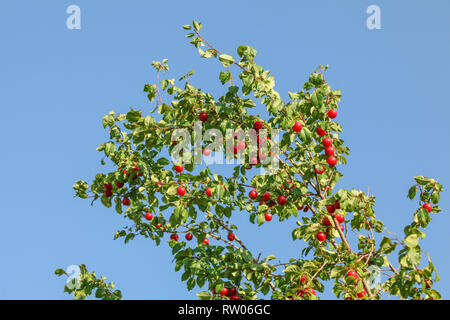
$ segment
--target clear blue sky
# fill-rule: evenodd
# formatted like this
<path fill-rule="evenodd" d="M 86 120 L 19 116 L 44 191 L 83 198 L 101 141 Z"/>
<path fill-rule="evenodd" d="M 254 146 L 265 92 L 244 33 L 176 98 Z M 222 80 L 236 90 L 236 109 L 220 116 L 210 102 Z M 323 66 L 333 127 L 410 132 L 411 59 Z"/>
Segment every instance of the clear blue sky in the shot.
<path fill-rule="evenodd" d="M 0 4 L 0 104 L 2 120 L 0 246 L 0 299 L 70 299 L 63 291 L 64 280 L 52 274 L 56 268 L 82 263 L 116 283 L 128 299 L 196 299 L 180 280 L 181 273 L 175 273 L 167 245 L 156 246 L 149 240 L 137 239 L 125 245 L 122 240 L 113 240 L 114 232 L 128 223 L 122 217 L 98 204 L 91 208 L 88 201 L 73 198 L 72 185 L 76 179 L 91 180 L 100 169 L 101 155 L 94 149 L 108 138 L 101 125 L 101 117 L 110 111 L 125 112 L 131 107 L 149 111 L 149 104 L 142 90 L 144 84 L 155 82 L 155 74 L 150 66 L 152 61 L 168 57 L 171 70 L 170 77 L 176 78 L 195 68 L 194 85 L 217 94 L 219 63 L 200 59 L 196 51 L 186 40 L 181 25 L 190 23 L 193 18 L 204 23 L 204 35 L 224 52 L 235 54 L 237 45 L 246 44 L 258 49 L 257 62 L 273 72 L 277 80 L 276 89 L 287 98 L 287 91 L 299 90 L 312 70 L 320 64 L 330 64 L 327 81 L 343 93 L 338 119 L 344 127 L 343 138 L 351 150 L 347 166 L 341 168 L 345 176 L 339 186 L 368 190 L 377 196 L 376 213 L 393 231 L 402 234 L 402 226 L 409 222 L 416 205 L 404 197 L 416 174 L 437 178 L 446 187 L 440 203 L 443 210 L 430 225 L 422 248 L 430 253 L 443 280 L 436 285 L 446 299 L 450 297 L 449 213 L 450 159 L 449 95 L 450 55 L 450 2 L 446 0 L 422 1 L 221 1 L 173 1 L 169 4 L 161 1 L 106 1 L 102 0 L 36 1 L 8 0 Z M 255 252 L 273 253 L 282 258 L 298 255 L 303 243 L 291 241 L 290 232 L 296 221 L 281 224 L 271 223 L 258 228 L 244 223 L 241 236 Z M 66 9 L 71 3 L 81 7 L 81 30 L 67 30 L 66 25 Z M 373 3 L 381 7 L 381 30 L 368 30 L 366 8 Z M 238 213 L 235 221 L 248 221 Z"/>

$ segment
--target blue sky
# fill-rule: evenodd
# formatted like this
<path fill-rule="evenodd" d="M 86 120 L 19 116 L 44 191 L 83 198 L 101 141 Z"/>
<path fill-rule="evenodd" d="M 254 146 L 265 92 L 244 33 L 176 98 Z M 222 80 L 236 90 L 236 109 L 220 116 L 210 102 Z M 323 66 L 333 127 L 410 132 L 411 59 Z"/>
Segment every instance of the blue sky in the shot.
<path fill-rule="evenodd" d="M 1 210 L 0 219 L 0 299 L 71 299 L 63 292 L 64 280 L 52 274 L 56 268 L 82 263 L 116 283 L 127 299 L 195 299 L 195 292 L 189 292 L 180 280 L 181 273 L 175 273 L 167 245 L 156 246 L 149 240 L 137 239 L 125 245 L 121 240 L 113 240 L 114 232 L 127 224 L 122 217 L 98 204 L 91 207 L 88 201 L 73 198 L 72 184 L 78 179 L 89 181 L 102 169 L 100 165 L 101 154 L 94 149 L 108 138 L 101 125 L 101 118 L 111 110 L 126 112 L 130 107 L 151 110 L 142 85 L 156 81 L 150 62 L 168 57 L 171 69 L 170 78 L 176 78 L 195 68 L 194 85 L 218 95 L 223 91 L 218 82 L 219 62 L 201 59 L 185 38 L 181 25 L 189 23 L 194 18 L 204 24 L 203 35 L 226 53 L 235 54 L 237 46 L 247 43 L 258 50 L 257 63 L 272 71 L 277 81 L 276 89 L 286 98 L 287 92 L 300 89 L 309 74 L 320 64 L 330 64 L 326 81 L 343 93 L 338 119 L 344 128 L 343 138 L 351 151 L 347 166 L 340 168 L 344 175 L 340 187 L 368 190 L 377 196 L 376 213 L 392 231 L 401 234 L 403 226 L 411 220 L 416 204 L 406 199 L 406 193 L 416 174 L 437 178 L 445 187 L 441 200 L 442 211 L 429 226 L 422 248 L 430 253 L 443 280 L 435 285 L 445 298 L 450 298 L 449 209 L 450 157 L 449 95 L 450 53 L 450 2 L 444 0 L 426 1 L 226 1 L 172 1 L 169 7 L 164 2 L 146 1 L 35 1 L 9 0 L 0 4 L 0 104 L 2 119 L 2 149 L 0 162 L 3 172 L 0 187 Z M 266 224 L 261 227 L 249 225 L 245 216 L 237 213 L 235 222 L 242 222 L 241 237 L 255 251 L 287 258 L 298 254 L 303 243 L 291 241 L 290 231 L 296 222 Z M 73 3 L 81 7 L 81 30 L 68 30 L 66 8 Z M 368 30 L 366 8 L 373 3 L 381 7 L 381 30 Z M 332 298 L 326 292 L 321 298 Z"/>

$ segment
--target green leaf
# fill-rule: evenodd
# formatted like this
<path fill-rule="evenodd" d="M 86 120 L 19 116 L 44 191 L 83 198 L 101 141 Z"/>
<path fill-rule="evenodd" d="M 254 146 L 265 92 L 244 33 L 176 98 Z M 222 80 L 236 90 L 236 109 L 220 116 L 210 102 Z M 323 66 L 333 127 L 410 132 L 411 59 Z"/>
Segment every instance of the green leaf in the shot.
<path fill-rule="evenodd" d="M 177 194 L 177 188 L 179 188 L 175 185 L 171 185 L 167 190 L 167 194 L 169 195 L 173 195 Z"/>
<path fill-rule="evenodd" d="M 258 214 L 257 217 L 257 223 L 258 225 L 262 225 L 265 221 L 265 215 L 263 214 Z"/>
<path fill-rule="evenodd" d="M 103 195 L 101 198 L 101 201 L 104 206 L 108 208 L 110 208 L 112 206 L 111 199 L 110 197 L 107 197 Z"/>
<path fill-rule="evenodd" d="M 196 294 L 199 299 L 202 300 L 210 300 L 212 297 L 211 293 L 207 291 L 203 291 L 201 292 L 197 294 Z"/>
<path fill-rule="evenodd" d="M 106 126 L 110 126 L 111 127 L 114 123 L 114 116 L 110 114 L 109 115 L 105 115 L 103 118 L 102 123 L 104 128 L 106 128 Z"/>
<path fill-rule="evenodd" d="M 230 71 L 228 70 L 225 72 L 220 72 L 220 74 L 219 78 L 222 84 L 224 84 L 229 81 L 232 77 L 232 75 Z"/>
<path fill-rule="evenodd" d="M 193 26 L 196 31 L 199 31 L 201 28 L 201 23 L 198 23 L 198 22 L 194 20 L 192 23 Z"/>
<path fill-rule="evenodd" d="M 380 251 L 383 253 L 388 254 L 395 250 L 395 248 L 397 244 L 392 242 L 392 241 L 390 238 L 384 237 L 381 242 L 380 245 Z"/>
<path fill-rule="evenodd" d="M 193 289 L 195 286 L 195 278 L 193 277 L 191 278 L 187 281 L 187 287 L 189 291 Z"/>
<path fill-rule="evenodd" d="M 225 67 L 229 67 L 234 61 L 233 57 L 229 55 L 225 54 L 223 54 L 219 56 L 219 60 L 221 61 L 224 66 Z"/>
<path fill-rule="evenodd" d="M 433 204 L 437 204 L 440 200 L 440 193 L 435 191 L 432 193 L 431 200 Z"/>
<path fill-rule="evenodd" d="M 141 117 L 141 111 L 136 111 L 132 109 L 131 110 L 131 111 L 127 113 L 126 118 L 130 123 L 133 123 L 138 121 Z"/>
<path fill-rule="evenodd" d="M 106 156 L 110 156 L 111 154 L 115 152 L 116 148 L 115 144 L 112 142 L 108 142 L 105 144 L 105 148 L 104 151 L 106 155 Z"/>
<path fill-rule="evenodd" d="M 270 287 L 269 283 L 264 283 L 262 287 L 261 286 L 261 290 L 262 294 L 267 295 L 270 289 Z"/>
<path fill-rule="evenodd" d="M 419 241 L 418 235 L 416 234 L 411 234 L 404 239 L 404 242 L 409 248 L 413 248 L 417 246 Z"/>
<path fill-rule="evenodd" d="M 413 186 L 408 190 L 408 194 L 407 197 L 411 200 L 413 200 L 416 194 L 417 188 L 417 186 L 415 185 Z"/>
<path fill-rule="evenodd" d="M 256 57 L 257 53 L 257 50 L 249 46 L 243 45 L 242 45 L 237 48 L 237 52 L 240 57 L 245 61 L 246 60 L 252 60 Z"/>
<path fill-rule="evenodd" d="M 63 269 L 59 268 L 60 269 L 56 269 L 54 273 L 59 276 L 60 276 L 66 273 Z"/>

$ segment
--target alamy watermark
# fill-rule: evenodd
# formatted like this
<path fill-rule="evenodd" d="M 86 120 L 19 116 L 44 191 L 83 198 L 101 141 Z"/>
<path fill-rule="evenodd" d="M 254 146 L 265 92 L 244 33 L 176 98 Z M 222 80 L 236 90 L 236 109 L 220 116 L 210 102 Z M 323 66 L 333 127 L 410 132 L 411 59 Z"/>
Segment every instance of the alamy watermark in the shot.
<path fill-rule="evenodd" d="M 66 12 L 66 13 L 71 15 L 66 19 L 66 25 L 69 30 L 72 30 L 77 29 L 77 30 L 81 29 L 81 10 L 79 6 L 75 5 L 71 5 L 67 7 Z"/>
<path fill-rule="evenodd" d="M 381 29 L 381 11 L 379 6 L 377 5 L 371 5 L 367 8 L 366 13 L 371 15 L 366 19 L 366 25 L 369 30 L 372 30 L 377 29 L 377 30 Z"/>
<path fill-rule="evenodd" d="M 194 123 L 193 130 L 182 128 L 174 130 L 171 137 L 174 144 L 171 154 L 173 164 L 201 164 L 203 159 L 206 164 L 247 164 L 253 166 L 262 163 L 262 168 L 264 173 L 275 173 L 279 168 L 279 134 L 277 129 L 271 129 L 270 138 L 266 129 L 257 130 L 253 129 L 246 131 L 239 129 L 225 129 L 225 137 L 222 133 L 222 130 L 214 128 L 209 129 L 203 132 L 202 126 L 202 122 L 198 121 Z M 214 156 L 210 155 L 214 151 Z"/>
<path fill-rule="evenodd" d="M 77 265 L 71 265 L 69 266 L 68 266 L 66 270 L 65 270 L 68 276 L 68 278 L 66 281 L 66 287 L 71 290 L 78 289 L 80 289 L 81 285 L 81 270 L 79 266 Z"/>

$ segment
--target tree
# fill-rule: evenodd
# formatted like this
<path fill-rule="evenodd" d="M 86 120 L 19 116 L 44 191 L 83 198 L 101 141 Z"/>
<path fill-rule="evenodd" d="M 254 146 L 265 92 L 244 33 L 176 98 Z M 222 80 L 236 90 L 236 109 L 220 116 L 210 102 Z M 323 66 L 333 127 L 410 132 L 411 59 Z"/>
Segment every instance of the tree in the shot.
<path fill-rule="evenodd" d="M 79 179 L 74 186 L 76 197 L 100 200 L 102 204 L 129 219 L 131 225 L 115 233 L 115 239 L 124 238 L 125 243 L 139 235 L 151 239 L 158 245 L 164 239 L 168 239 L 175 260 L 175 271 L 180 271 L 188 289 L 206 288 L 196 295 L 201 299 L 255 299 L 270 295 L 271 299 L 318 299 L 326 281 L 334 281 L 333 294 L 342 299 L 380 299 L 388 294 L 404 299 L 441 299 L 440 295 L 431 285 L 440 279 L 430 258 L 424 264 L 419 243 L 433 215 L 441 211 L 438 204 L 443 187 L 435 180 L 417 175 L 407 195 L 412 201 L 418 195 L 418 206 L 402 237 L 390 233 L 374 213 L 375 196 L 356 190 L 334 189 L 340 178 L 339 165 L 346 164 L 349 150 L 338 134 L 343 130 L 336 120 L 341 91 L 331 89 L 324 76 L 327 66 L 321 66 L 311 74 L 300 92 L 289 93 L 290 101 L 283 101 L 278 92 L 274 90 L 275 82 L 269 71 L 254 63 L 257 52 L 254 48 L 242 45 L 237 48 L 238 60 L 217 50 L 200 35 L 202 24 L 195 21 L 182 27 L 189 32 L 187 36 L 203 58 L 218 58 L 224 68 L 218 77 L 221 83 L 228 86 L 225 94 L 217 99 L 197 88 L 190 81 L 194 70 L 181 77 L 182 88 L 177 86 L 174 79 L 159 80 L 161 75 L 169 70 L 167 59 L 152 62 L 156 72 L 156 83 L 143 86 L 150 102 L 157 104 L 151 114 L 158 112 L 157 118 L 132 108 L 127 114 L 111 112 L 103 118 L 103 127 L 109 130 L 109 140 L 96 148 L 113 163 L 115 170 L 107 173 L 98 173 L 91 185 Z M 301 255 L 283 263 L 274 263 L 275 255 L 262 257 L 249 251 L 231 219 L 235 211 L 247 212 L 250 221 L 255 224 L 286 222 L 298 219 L 296 228 L 292 230 L 292 240 L 305 240 Z M 96 290 L 96 298 L 121 299 L 121 291 L 112 292 L 104 280 L 98 281 L 84 266 L 79 287 L 65 290 L 81 299 Z M 212 173 L 209 166 L 202 163 L 202 157 L 211 159 L 211 151 L 237 161 L 230 177 Z M 256 107 L 258 101 L 267 111 L 267 120 L 248 113 L 248 109 Z M 374 287 L 372 280 L 380 270 L 388 275 Z M 357 239 L 349 238 L 349 228 L 357 233 Z M 234 70 L 239 72 L 240 88 L 233 74 Z M 391 261 L 398 255 L 397 268 Z M 58 269 L 56 273 L 61 276 L 65 271 Z M 165 103 L 166 96 L 172 103 Z"/>

